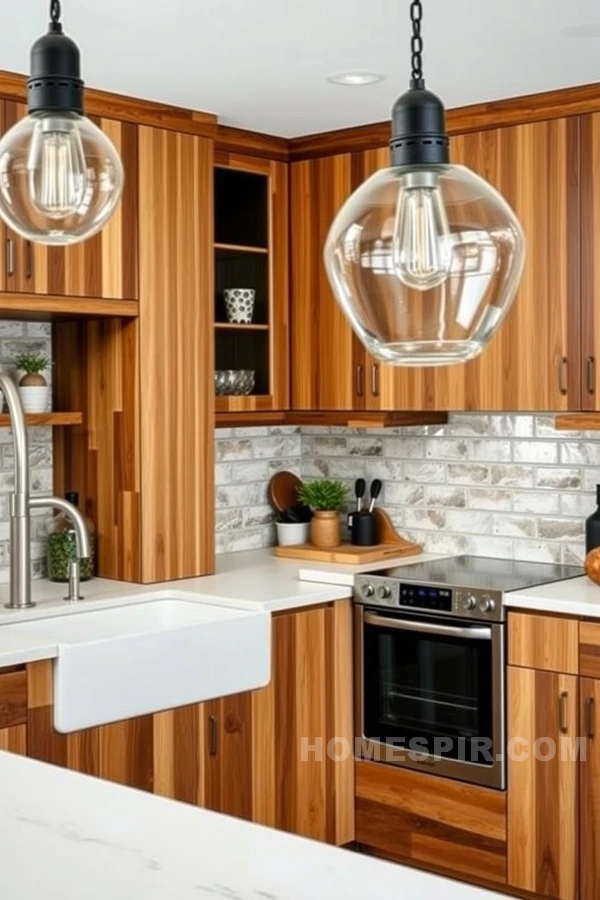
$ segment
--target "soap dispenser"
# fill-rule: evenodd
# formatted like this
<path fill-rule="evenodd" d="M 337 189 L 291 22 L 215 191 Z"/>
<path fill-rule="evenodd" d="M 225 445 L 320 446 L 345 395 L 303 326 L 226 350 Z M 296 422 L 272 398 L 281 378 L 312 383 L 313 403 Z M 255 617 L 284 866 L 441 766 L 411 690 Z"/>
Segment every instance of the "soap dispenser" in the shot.
<path fill-rule="evenodd" d="M 590 553 L 591 551 L 600 546 L 600 484 L 596 486 L 597 497 L 597 509 L 586 519 L 586 554 Z"/>

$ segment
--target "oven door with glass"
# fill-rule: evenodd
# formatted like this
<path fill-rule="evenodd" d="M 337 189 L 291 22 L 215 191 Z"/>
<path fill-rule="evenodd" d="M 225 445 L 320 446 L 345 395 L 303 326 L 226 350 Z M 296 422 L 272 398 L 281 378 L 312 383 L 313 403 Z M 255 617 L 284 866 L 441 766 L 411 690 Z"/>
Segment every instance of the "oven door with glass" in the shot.
<path fill-rule="evenodd" d="M 356 605 L 357 664 L 356 669 L 356 689 L 357 755 L 362 758 L 395 764 L 500 789 L 505 789 L 504 742 L 504 626 L 451 618 L 416 614 L 411 610 L 410 615 Z"/>

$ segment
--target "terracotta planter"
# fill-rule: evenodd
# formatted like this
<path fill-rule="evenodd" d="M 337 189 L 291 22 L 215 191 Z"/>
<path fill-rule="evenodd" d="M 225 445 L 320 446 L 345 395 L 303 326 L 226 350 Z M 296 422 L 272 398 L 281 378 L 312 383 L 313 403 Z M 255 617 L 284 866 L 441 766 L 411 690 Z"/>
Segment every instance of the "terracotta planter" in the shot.
<path fill-rule="evenodd" d="M 336 511 L 326 511 L 316 510 L 311 522 L 310 539 L 313 546 L 325 549 L 338 547 L 341 543 L 341 525 L 339 513 Z"/>

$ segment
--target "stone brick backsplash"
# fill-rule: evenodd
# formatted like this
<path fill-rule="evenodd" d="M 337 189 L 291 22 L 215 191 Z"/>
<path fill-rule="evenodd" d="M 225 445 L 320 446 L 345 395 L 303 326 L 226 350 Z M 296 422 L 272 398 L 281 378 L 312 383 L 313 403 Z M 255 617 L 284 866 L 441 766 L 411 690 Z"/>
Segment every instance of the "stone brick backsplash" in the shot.
<path fill-rule="evenodd" d="M 296 427 L 258 427 L 254 428 L 220 429 L 216 430 L 216 467 L 215 471 L 216 519 L 216 547 L 218 553 L 257 549 L 275 544 L 274 512 L 269 505 L 267 491 L 270 479 L 277 471 L 288 470 L 300 475 L 301 465 L 301 438 L 300 429 Z"/>
<path fill-rule="evenodd" d="M 268 505 L 267 484 L 274 471 L 291 469 L 306 479 L 323 476 L 341 478 L 352 489 L 355 477 L 381 478 L 384 484 L 381 500 L 402 534 L 423 544 L 426 550 L 580 564 L 584 556 L 584 520 L 595 507 L 595 485 L 600 482 L 600 432 L 555 432 L 552 416 L 515 415 L 451 414 L 448 425 L 412 428 L 361 430 L 319 427 L 217 430 L 217 552 L 263 547 L 274 543 L 273 513 Z"/>
<path fill-rule="evenodd" d="M 349 487 L 357 476 L 383 479 L 382 502 L 402 534 L 424 545 L 426 551 L 473 554 L 580 565 L 584 557 L 584 520 L 595 509 L 595 489 L 600 480 L 600 432 L 563 433 L 554 431 L 553 416 L 453 414 L 447 426 L 362 431 L 334 428 L 302 428 L 302 478 L 329 476 L 348 480 Z"/>
<path fill-rule="evenodd" d="M 52 359 L 51 336 L 51 325 L 47 323 L 21 322 L 0 320 L 0 371 L 16 378 L 15 358 L 23 352 L 40 353 Z M 9 521 L 8 516 L 9 496 L 14 488 L 13 466 L 14 458 L 12 429 L 0 427 L 0 582 L 9 581 Z M 48 427 L 34 427 L 29 429 L 29 441 L 32 493 L 52 493 L 52 429 Z M 32 515 L 32 540 L 31 545 L 33 577 L 42 577 L 46 571 L 46 538 L 48 525 L 52 512 L 36 511 Z M 47 371 L 46 376 L 49 382 L 51 373 Z"/>

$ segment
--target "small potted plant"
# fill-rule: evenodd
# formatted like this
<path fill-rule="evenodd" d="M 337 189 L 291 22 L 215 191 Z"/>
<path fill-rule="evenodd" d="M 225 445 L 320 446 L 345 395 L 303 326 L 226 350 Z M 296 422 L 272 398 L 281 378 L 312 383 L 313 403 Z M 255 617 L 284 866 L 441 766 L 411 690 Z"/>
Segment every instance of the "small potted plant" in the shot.
<path fill-rule="evenodd" d="M 24 373 L 19 381 L 18 388 L 25 413 L 42 413 L 50 410 L 51 391 L 42 372 L 48 368 L 49 360 L 43 354 L 23 353 L 16 359 L 16 366 L 20 373 Z"/>
<path fill-rule="evenodd" d="M 347 498 L 347 489 L 342 481 L 328 479 L 318 479 L 304 484 L 297 494 L 300 502 L 313 509 L 314 516 L 311 522 L 310 536 L 311 542 L 314 546 L 326 549 L 338 547 L 341 542 L 341 525 L 339 513 Z"/>

